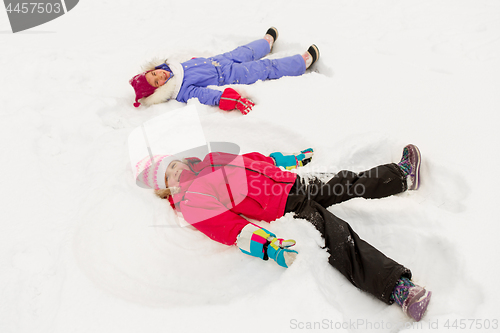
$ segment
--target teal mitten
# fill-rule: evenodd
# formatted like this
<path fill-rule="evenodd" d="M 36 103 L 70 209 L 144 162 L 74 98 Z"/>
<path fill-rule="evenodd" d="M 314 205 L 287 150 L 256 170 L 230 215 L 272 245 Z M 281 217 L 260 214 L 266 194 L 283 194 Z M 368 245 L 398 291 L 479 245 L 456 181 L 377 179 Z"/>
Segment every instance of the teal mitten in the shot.
<path fill-rule="evenodd" d="M 268 260 L 268 258 L 272 258 L 281 266 L 286 268 L 290 266 L 295 259 L 298 252 L 293 250 L 287 249 L 297 243 L 293 240 L 284 240 L 275 237 L 277 236 L 267 230 L 250 223 L 244 227 L 238 236 L 237 241 L 237 245 L 243 253 L 260 258 L 264 260 Z"/>
<path fill-rule="evenodd" d="M 280 152 L 275 152 L 269 155 L 274 159 L 276 166 L 280 167 L 284 167 L 285 169 L 290 170 L 300 167 L 304 166 L 309 163 L 312 159 L 313 153 L 314 153 L 312 148 L 307 148 L 309 149 L 304 150 L 297 154 L 285 155 Z"/>

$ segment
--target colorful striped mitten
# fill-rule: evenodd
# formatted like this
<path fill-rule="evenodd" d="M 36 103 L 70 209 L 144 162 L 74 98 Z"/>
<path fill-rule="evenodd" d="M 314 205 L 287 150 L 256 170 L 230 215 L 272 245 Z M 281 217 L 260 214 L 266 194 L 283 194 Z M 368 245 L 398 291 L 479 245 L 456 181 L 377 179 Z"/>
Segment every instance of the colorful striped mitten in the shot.
<path fill-rule="evenodd" d="M 277 238 L 275 235 L 267 230 L 250 223 L 244 227 L 238 236 L 237 241 L 237 245 L 243 253 L 260 258 L 264 260 L 268 260 L 268 258 L 272 258 L 281 266 L 286 268 L 290 266 L 295 259 L 298 252 L 293 250 L 287 249 L 297 243 L 293 240 L 285 240 Z"/>
<path fill-rule="evenodd" d="M 300 167 L 304 166 L 310 162 L 312 158 L 314 152 L 312 148 L 307 148 L 309 149 L 304 150 L 297 154 L 288 155 L 284 155 L 280 152 L 275 152 L 269 155 L 274 159 L 276 166 L 280 167 L 284 167 L 285 169 L 290 170 Z"/>

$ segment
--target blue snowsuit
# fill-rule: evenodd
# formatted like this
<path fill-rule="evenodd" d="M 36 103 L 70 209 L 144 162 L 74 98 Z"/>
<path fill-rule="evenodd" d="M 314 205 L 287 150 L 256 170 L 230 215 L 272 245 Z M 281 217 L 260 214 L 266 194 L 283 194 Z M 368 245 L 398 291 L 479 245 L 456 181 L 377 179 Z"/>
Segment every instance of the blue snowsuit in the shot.
<path fill-rule="evenodd" d="M 184 79 L 176 100 L 180 102 L 186 102 L 191 98 L 198 98 L 200 103 L 210 105 L 219 105 L 222 92 L 218 90 L 205 88 L 210 85 L 221 86 L 231 84 L 252 84 L 259 80 L 276 79 L 286 76 L 298 76 L 304 74 L 306 69 L 304 60 L 300 54 L 279 59 L 264 59 L 258 60 L 270 52 L 270 47 L 268 42 L 264 39 L 260 39 L 243 46 L 241 46 L 230 52 L 208 58 L 195 58 L 182 63 L 184 74 Z"/>

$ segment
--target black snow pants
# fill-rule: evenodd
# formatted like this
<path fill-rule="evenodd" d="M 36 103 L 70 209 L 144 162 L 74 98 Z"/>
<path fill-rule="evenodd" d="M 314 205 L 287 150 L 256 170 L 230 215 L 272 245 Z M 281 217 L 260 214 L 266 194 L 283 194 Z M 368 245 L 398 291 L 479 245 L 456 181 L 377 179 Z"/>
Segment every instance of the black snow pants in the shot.
<path fill-rule="evenodd" d="M 353 231 L 349 224 L 328 211 L 327 207 L 356 197 L 371 198 L 382 198 L 402 192 L 407 190 L 406 180 L 397 164 L 387 164 L 359 173 L 347 171 L 341 171 L 326 183 L 314 178 L 306 184 L 302 179 L 298 177 L 288 196 L 285 213 L 294 212 L 296 217 L 305 219 L 312 223 L 325 239 L 325 246 L 329 254 L 329 263 L 343 274 L 353 285 L 373 295 L 387 304 L 394 303 L 390 298 L 391 292 L 402 275 L 411 279 L 411 271 L 400 264 L 389 258 L 362 239 Z"/>

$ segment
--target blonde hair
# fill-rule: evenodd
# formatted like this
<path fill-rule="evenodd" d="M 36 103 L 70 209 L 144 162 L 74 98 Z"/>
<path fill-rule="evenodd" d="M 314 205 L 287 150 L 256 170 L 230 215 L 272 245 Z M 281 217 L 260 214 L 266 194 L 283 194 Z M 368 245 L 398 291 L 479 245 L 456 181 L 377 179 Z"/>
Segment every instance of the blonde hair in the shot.
<path fill-rule="evenodd" d="M 168 199 L 169 196 L 175 194 L 179 192 L 180 188 L 178 187 L 173 187 L 169 188 L 156 190 L 154 190 L 155 195 L 162 199 Z"/>
<path fill-rule="evenodd" d="M 155 195 L 162 199 L 166 199 L 171 195 L 171 191 L 168 187 L 167 189 L 164 189 L 154 190 Z"/>

